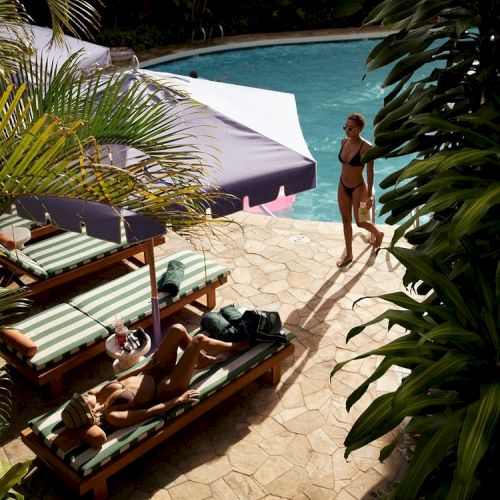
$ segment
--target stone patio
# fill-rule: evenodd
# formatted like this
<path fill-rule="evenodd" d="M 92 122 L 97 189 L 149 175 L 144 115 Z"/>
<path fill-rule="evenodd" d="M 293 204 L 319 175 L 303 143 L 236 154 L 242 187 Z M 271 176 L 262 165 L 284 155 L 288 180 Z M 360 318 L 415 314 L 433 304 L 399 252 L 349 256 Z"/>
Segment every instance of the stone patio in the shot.
<path fill-rule="evenodd" d="M 374 369 L 377 359 L 368 359 L 350 364 L 330 381 L 330 372 L 335 364 L 396 338 L 397 332 L 387 332 L 386 324 L 372 326 L 346 345 L 345 338 L 350 328 L 375 317 L 387 308 L 378 299 L 366 299 L 353 308 L 353 302 L 362 297 L 401 289 L 402 268 L 384 249 L 375 256 L 365 235 L 355 229 L 353 264 L 343 269 L 336 269 L 335 262 L 344 249 L 341 224 L 300 221 L 243 213 L 231 217 L 235 224 L 217 226 L 217 236 L 202 235 L 189 241 L 173 234 L 156 252 L 163 255 L 179 248 L 194 248 L 227 265 L 232 271 L 227 284 L 218 289 L 218 306 L 234 303 L 251 308 L 278 310 L 286 327 L 296 334 L 294 358 L 286 361 L 281 382 L 275 387 L 254 383 L 109 480 L 110 497 L 114 499 L 273 499 L 367 499 L 371 492 L 386 491 L 401 469 L 403 461 L 398 453 L 381 465 L 377 459 L 380 448 L 390 440 L 388 436 L 355 452 L 345 462 L 343 441 L 353 422 L 375 397 L 395 388 L 403 374 L 393 370 L 373 386 L 348 414 L 345 408 L 345 399 Z M 52 400 L 42 391 L 15 377 L 13 423 L 0 448 L 0 458 L 14 463 L 32 455 L 17 436 L 28 420 L 65 399 Z M 74 494 L 46 468 L 34 468 L 20 489 L 28 498 L 47 500 L 73 498 Z M 112 374 L 110 359 L 104 354 L 73 372 L 65 380 L 65 394 L 86 389 Z M 175 319 L 193 328 L 199 323 L 200 312 L 187 307 Z M 74 286 L 75 293 L 109 276 L 102 273 Z M 53 292 L 50 297 L 42 297 L 36 307 L 59 299 Z M 386 244 L 392 228 L 385 226 Z"/>

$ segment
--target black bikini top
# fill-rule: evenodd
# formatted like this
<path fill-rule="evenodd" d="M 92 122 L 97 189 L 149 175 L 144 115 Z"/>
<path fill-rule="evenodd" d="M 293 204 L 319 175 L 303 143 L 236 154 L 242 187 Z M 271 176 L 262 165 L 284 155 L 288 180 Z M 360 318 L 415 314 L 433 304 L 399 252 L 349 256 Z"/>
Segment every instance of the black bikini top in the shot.
<path fill-rule="evenodd" d="M 341 158 L 341 154 L 345 143 L 343 144 L 342 145 L 341 149 L 338 155 L 338 158 L 341 163 L 345 163 L 351 166 L 352 167 L 362 167 L 366 164 L 362 162 L 360 153 L 362 148 L 364 144 L 363 140 L 359 149 L 356 153 L 352 158 L 351 160 L 347 161 L 346 161 Z"/>

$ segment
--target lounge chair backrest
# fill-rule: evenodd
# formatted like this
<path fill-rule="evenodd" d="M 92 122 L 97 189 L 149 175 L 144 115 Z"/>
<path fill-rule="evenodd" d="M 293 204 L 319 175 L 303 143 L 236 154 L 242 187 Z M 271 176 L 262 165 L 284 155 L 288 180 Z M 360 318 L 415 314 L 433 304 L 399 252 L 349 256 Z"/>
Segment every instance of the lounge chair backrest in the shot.
<path fill-rule="evenodd" d="M 23 249 L 23 253 L 35 261 L 51 276 L 66 272 L 79 266 L 86 263 L 98 260 L 104 256 L 108 255 L 130 246 L 125 242 L 120 244 L 93 238 L 84 234 L 66 232 L 56 236 L 28 245 Z M 124 229 L 121 234 L 124 236 Z"/>
<path fill-rule="evenodd" d="M 7 250 L 4 246 L 0 245 L 0 253 L 4 255 L 2 256 L 7 259 L 15 266 L 25 271 L 32 276 L 36 276 L 41 279 L 45 279 L 49 277 L 48 273 L 40 264 L 20 250 L 15 250 L 11 251 Z"/>

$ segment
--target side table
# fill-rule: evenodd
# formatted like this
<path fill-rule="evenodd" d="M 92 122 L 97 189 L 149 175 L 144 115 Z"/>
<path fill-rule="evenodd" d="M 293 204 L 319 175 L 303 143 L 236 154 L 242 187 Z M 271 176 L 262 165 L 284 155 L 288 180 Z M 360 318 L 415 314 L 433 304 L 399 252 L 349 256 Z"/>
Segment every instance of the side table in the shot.
<path fill-rule="evenodd" d="M 146 333 L 146 342 L 144 346 L 136 350 L 135 349 L 129 352 L 121 349 L 117 339 L 116 334 L 112 334 L 107 339 L 105 345 L 107 354 L 114 359 L 113 366 L 114 373 L 118 373 L 129 368 L 144 358 L 144 355 L 148 353 L 151 347 L 151 338 Z"/>

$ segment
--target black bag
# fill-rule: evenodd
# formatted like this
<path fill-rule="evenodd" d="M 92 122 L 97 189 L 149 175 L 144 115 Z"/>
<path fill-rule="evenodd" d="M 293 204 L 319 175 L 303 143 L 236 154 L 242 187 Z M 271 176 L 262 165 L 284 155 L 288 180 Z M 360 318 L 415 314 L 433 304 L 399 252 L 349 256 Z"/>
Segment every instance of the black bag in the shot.
<path fill-rule="evenodd" d="M 287 343 L 288 341 L 285 334 L 282 331 L 282 323 L 278 312 L 257 310 L 246 310 L 242 316 L 242 321 L 243 327 L 248 337 L 260 342 L 272 342 Z"/>

